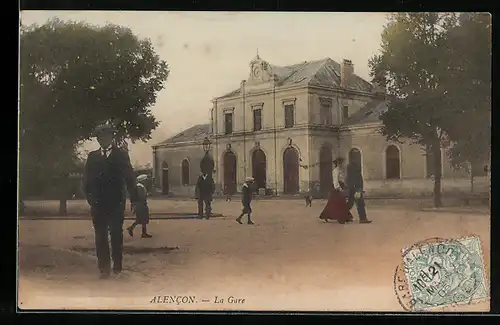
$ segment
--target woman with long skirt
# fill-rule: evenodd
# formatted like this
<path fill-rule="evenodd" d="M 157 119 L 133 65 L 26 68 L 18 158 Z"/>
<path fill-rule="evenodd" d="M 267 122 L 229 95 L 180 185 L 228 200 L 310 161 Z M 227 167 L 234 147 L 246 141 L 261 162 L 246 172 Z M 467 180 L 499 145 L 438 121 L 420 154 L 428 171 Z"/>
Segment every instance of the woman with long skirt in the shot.
<path fill-rule="evenodd" d="M 345 178 L 342 170 L 343 158 L 337 158 L 334 162 L 334 168 L 332 173 L 333 179 L 333 187 L 330 193 L 329 198 L 325 207 L 321 213 L 319 218 L 327 222 L 330 220 L 335 220 L 342 224 L 352 221 L 353 217 L 349 210 L 347 205 L 346 198 L 341 191 L 345 188 L 344 181 Z"/>

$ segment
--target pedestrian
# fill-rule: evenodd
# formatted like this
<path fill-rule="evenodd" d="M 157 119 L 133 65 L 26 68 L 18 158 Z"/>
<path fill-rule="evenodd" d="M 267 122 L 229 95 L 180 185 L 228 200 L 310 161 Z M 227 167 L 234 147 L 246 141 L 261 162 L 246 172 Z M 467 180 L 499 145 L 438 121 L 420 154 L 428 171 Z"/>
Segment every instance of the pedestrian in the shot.
<path fill-rule="evenodd" d="M 370 223 L 373 221 L 367 219 L 365 207 L 364 196 L 364 185 L 362 173 L 360 163 L 353 161 L 348 164 L 347 169 L 347 179 L 348 195 L 347 206 L 350 211 L 355 204 L 357 209 L 359 218 L 361 224 Z"/>
<path fill-rule="evenodd" d="M 134 174 L 128 153 L 112 144 L 115 132 L 114 128 L 108 124 L 97 126 L 94 133 L 101 148 L 89 153 L 85 166 L 84 179 L 84 190 L 87 201 L 91 208 L 91 213 L 95 236 L 96 252 L 101 278 L 109 278 L 111 265 L 108 237 L 108 232 L 110 233 L 113 265 L 114 274 L 120 274 L 122 270 L 123 229 L 126 192 L 128 190 L 131 206 L 135 206 L 138 197 Z"/>
<path fill-rule="evenodd" d="M 240 215 L 236 220 L 238 223 L 242 224 L 241 219 L 246 213 L 247 215 L 247 224 L 252 225 L 254 224 L 251 219 L 251 212 L 252 214 L 251 203 L 254 191 L 253 188 L 254 179 L 251 177 L 247 177 L 243 185 L 242 186 L 242 203 L 243 207 L 242 211 Z"/>
<path fill-rule="evenodd" d="M 230 188 L 229 184 L 225 184 L 224 186 L 224 190 L 225 198 L 226 202 L 231 202 L 233 193 L 232 192 L 231 188 Z"/>
<path fill-rule="evenodd" d="M 152 236 L 147 233 L 147 225 L 149 222 L 149 210 L 147 202 L 147 190 L 144 184 L 144 182 L 148 179 L 148 175 L 142 174 L 137 177 L 137 184 L 136 184 L 138 196 L 138 201 L 135 206 L 133 211 L 136 217 L 135 221 L 127 230 L 130 236 L 133 236 L 133 232 L 136 226 L 139 224 L 142 226 L 142 233 L 141 238 L 151 238 Z"/>
<path fill-rule="evenodd" d="M 320 214 L 319 218 L 327 222 L 330 220 L 335 220 L 342 224 L 346 223 L 351 221 L 352 217 L 347 207 L 347 203 L 343 191 L 345 187 L 344 180 L 344 174 L 342 169 L 343 159 L 339 157 L 333 161 L 334 168 L 332 172 L 333 185 L 331 190 L 329 196 L 327 203 L 323 210 Z"/>
<path fill-rule="evenodd" d="M 204 214 L 205 209 L 205 218 L 208 220 L 211 216 L 211 203 L 213 198 L 213 194 L 215 191 L 215 183 L 211 174 L 203 173 L 198 177 L 196 188 L 197 197 L 198 205 L 198 217 L 203 220 Z"/>

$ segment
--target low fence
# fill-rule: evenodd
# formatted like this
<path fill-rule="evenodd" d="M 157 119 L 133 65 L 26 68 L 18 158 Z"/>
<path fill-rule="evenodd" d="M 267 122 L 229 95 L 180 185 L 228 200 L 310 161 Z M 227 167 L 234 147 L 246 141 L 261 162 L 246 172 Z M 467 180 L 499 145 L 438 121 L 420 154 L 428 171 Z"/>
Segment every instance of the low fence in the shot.
<path fill-rule="evenodd" d="M 28 193 L 26 197 L 27 200 L 60 200 L 62 197 L 69 200 L 74 199 L 85 199 L 85 195 L 83 187 L 83 175 L 79 173 L 74 173 L 69 176 L 66 183 L 62 185 L 59 180 L 54 179 L 54 182 L 47 184 L 42 188 L 36 190 L 32 189 Z M 150 194 L 153 190 L 153 185 L 152 170 L 148 169 L 139 169 L 134 171 L 134 176 L 136 177 L 142 174 L 148 175 L 148 179 L 143 183 Z"/>

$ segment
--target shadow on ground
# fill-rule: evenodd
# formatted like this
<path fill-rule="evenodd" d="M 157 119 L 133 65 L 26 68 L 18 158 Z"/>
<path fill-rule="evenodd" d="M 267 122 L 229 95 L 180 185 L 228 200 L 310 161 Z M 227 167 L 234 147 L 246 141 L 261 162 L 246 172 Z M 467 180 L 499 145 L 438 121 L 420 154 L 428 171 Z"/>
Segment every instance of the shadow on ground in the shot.
<path fill-rule="evenodd" d="M 160 253 L 167 254 L 174 250 L 179 250 L 179 247 L 169 247 L 165 246 L 159 247 L 147 247 L 127 246 L 123 246 L 123 253 L 130 255 L 143 254 L 147 254 Z M 95 248 L 91 247 L 73 246 L 71 250 L 76 252 L 89 254 L 95 255 Z"/>
<path fill-rule="evenodd" d="M 93 247 L 74 246 L 68 249 L 63 249 L 52 247 L 48 245 L 23 245 L 19 247 L 19 272 L 25 275 L 29 274 L 34 275 L 55 276 L 63 274 L 78 277 L 86 273 L 94 274 L 96 269 L 95 248 Z M 166 247 L 168 246 L 154 247 L 124 246 L 124 256 L 145 255 L 168 254 L 173 251 L 179 250 L 179 247 Z"/>

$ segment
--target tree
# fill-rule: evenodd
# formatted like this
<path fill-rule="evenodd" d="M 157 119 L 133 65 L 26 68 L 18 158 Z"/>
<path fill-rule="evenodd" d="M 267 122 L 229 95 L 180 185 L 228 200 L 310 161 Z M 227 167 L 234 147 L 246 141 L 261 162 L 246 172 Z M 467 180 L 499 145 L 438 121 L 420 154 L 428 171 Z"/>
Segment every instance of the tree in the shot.
<path fill-rule="evenodd" d="M 151 133 L 159 124 L 149 108 L 155 104 L 158 91 L 162 90 L 169 74 L 168 65 L 155 52 L 149 39 L 140 39 L 128 28 L 110 24 L 103 27 L 99 27 L 80 22 L 65 22 L 55 19 L 41 25 L 22 26 L 20 42 L 20 165 L 20 189 L 23 194 L 33 179 L 59 177 L 64 185 L 68 174 L 76 163 L 78 142 L 90 139 L 95 126 L 102 121 L 111 120 L 118 130 L 119 142 L 126 139 L 146 141 L 151 138 Z M 65 204 L 65 198 L 61 198 L 61 209 Z"/>
<path fill-rule="evenodd" d="M 434 203 L 436 207 L 442 206 L 441 195 L 441 151 L 443 136 L 446 135 L 442 127 L 442 122 L 449 112 L 444 105 L 442 90 L 439 88 L 443 57 L 441 48 L 446 40 L 446 31 L 456 24 L 457 18 L 455 14 L 426 13 L 398 13 L 389 15 L 389 21 L 382 34 L 381 53 L 373 57 L 369 62 L 370 74 L 374 82 L 386 87 L 388 93 L 391 99 L 388 109 L 381 117 L 383 124 L 382 133 L 389 140 L 400 142 L 408 141 L 420 145 L 432 154 L 434 169 Z"/>
<path fill-rule="evenodd" d="M 453 166 L 458 167 L 471 166 L 471 190 L 473 186 L 473 169 L 482 168 L 484 163 L 489 160 L 491 140 L 491 40 L 491 15 L 482 13 L 464 13 L 459 16 L 458 23 L 447 31 L 447 38 L 443 47 L 446 57 L 446 64 L 443 71 L 441 87 L 446 94 L 447 106 L 451 108 L 455 114 L 442 125 L 453 144 L 448 151 L 448 155 Z"/>

